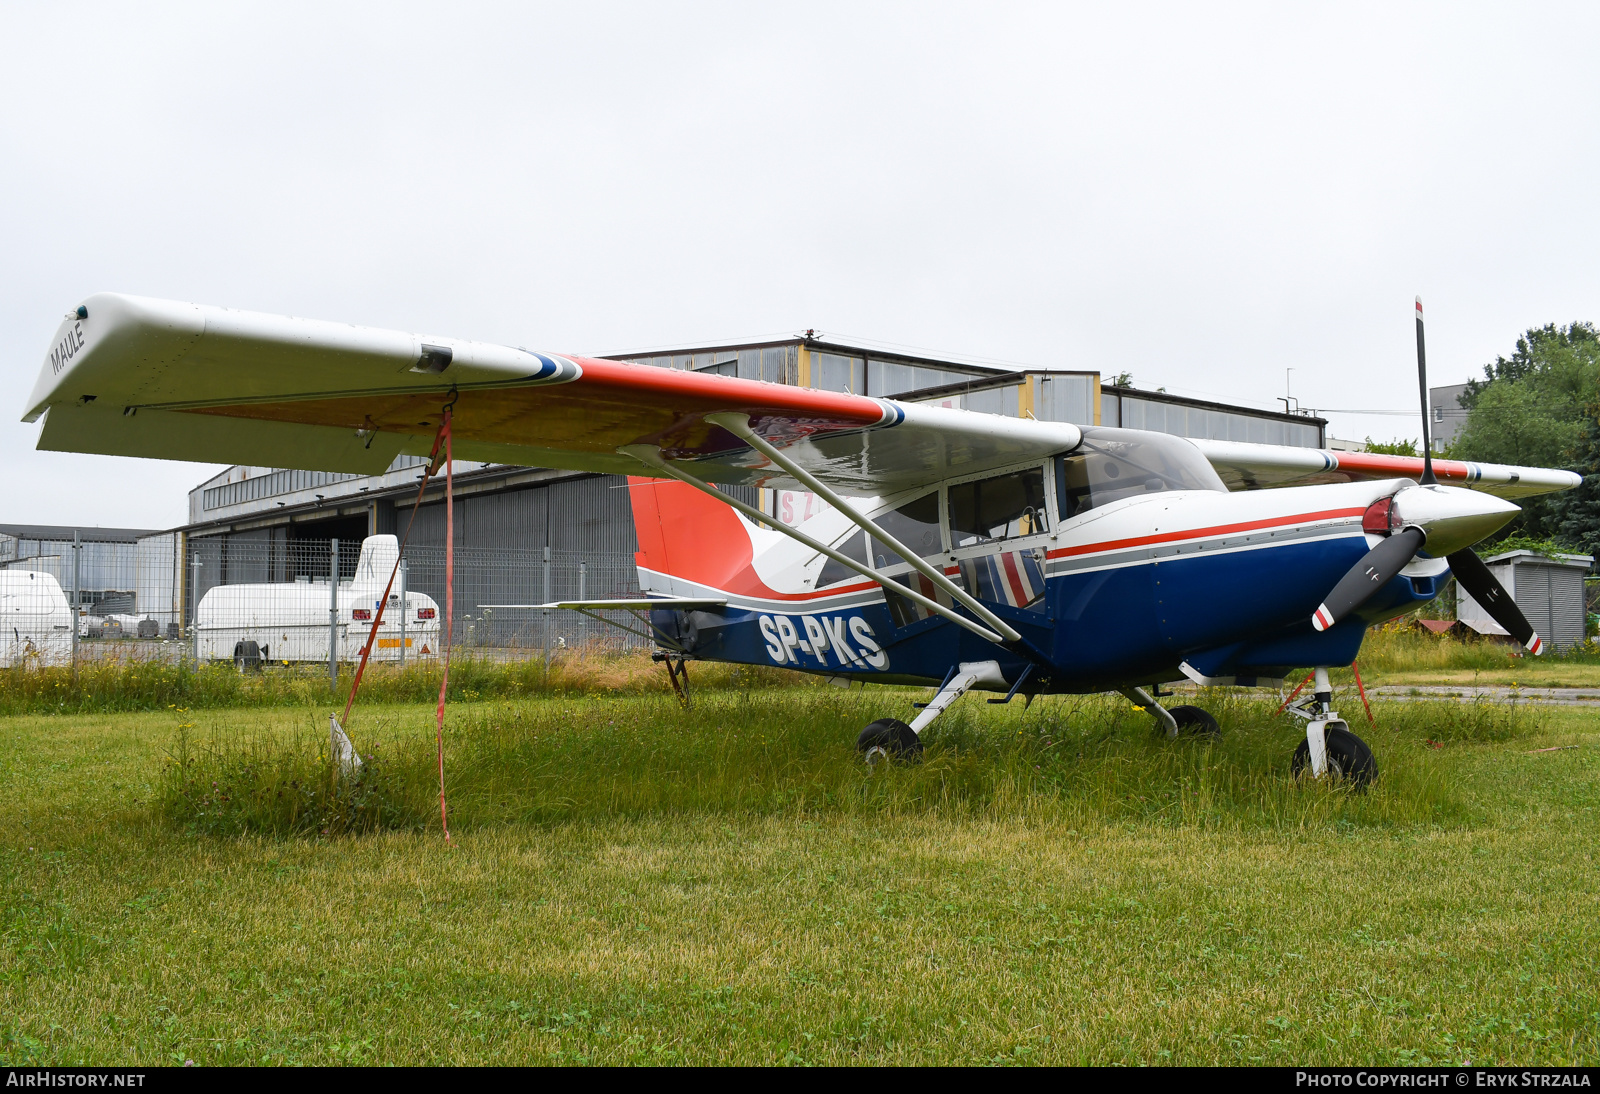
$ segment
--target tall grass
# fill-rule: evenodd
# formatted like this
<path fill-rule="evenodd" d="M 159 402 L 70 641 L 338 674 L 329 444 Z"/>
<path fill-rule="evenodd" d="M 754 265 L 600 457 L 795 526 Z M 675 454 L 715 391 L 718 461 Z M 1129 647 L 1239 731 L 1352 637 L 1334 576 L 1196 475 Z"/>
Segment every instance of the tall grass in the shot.
<path fill-rule="evenodd" d="M 1543 667 L 1561 664 L 1600 664 L 1600 647 L 1592 640 L 1560 654 L 1549 651 L 1535 661 L 1523 655 L 1519 648 L 1509 643 L 1489 640 L 1462 640 L 1452 636 L 1442 637 L 1424 633 L 1409 626 L 1393 625 L 1374 629 L 1368 633 L 1357 658 L 1363 671 L 1391 674 L 1424 671 L 1476 670 L 1481 671 L 1511 670 L 1535 663 Z"/>
<path fill-rule="evenodd" d="M 638 696 L 473 705 L 453 712 L 448 730 L 447 786 L 453 828 L 695 813 L 1042 816 L 1093 823 L 1132 820 L 1225 826 L 1299 826 L 1339 820 L 1372 825 L 1454 822 L 1468 815 L 1469 805 L 1425 756 L 1442 742 L 1502 741 L 1538 729 L 1538 710 L 1503 704 L 1389 704 L 1377 729 L 1360 729 L 1380 755 L 1383 775 L 1369 793 L 1292 781 L 1287 759 L 1300 737 L 1299 723 L 1274 714 L 1275 703 L 1219 693 L 1204 698 L 1228 730 L 1220 741 L 1164 740 L 1146 717 L 1118 699 L 1043 700 L 1024 716 L 968 698 L 936 723 L 922 761 L 868 770 L 852 748 L 859 727 L 908 701 L 905 692 L 816 690 L 784 693 L 727 690 L 707 693 L 687 713 L 663 698 Z M 161 815 L 180 828 L 203 834 L 329 835 L 438 825 L 437 778 L 429 710 L 369 710 L 353 732 L 366 763 L 356 778 L 338 778 L 328 762 L 326 720 L 298 713 L 186 723 L 179 732 L 158 798 Z"/>
<path fill-rule="evenodd" d="M 337 688 L 331 688 L 325 666 L 270 664 L 258 672 L 240 673 L 232 665 L 107 658 L 83 663 L 75 671 L 69 666 L 11 666 L 0 669 L 0 715 L 55 713 L 78 714 L 161 710 L 173 707 L 200 709 L 322 705 L 345 700 L 351 683 L 351 665 L 342 666 Z M 505 699 L 539 695 L 636 694 L 665 690 L 664 670 L 644 654 L 567 651 L 553 661 L 547 676 L 543 660 L 503 661 L 459 655 L 451 662 L 449 700 Z M 362 702 L 419 702 L 437 699 L 442 667 L 432 660 L 400 666 L 386 663 L 369 665 L 362 683 Z M 695 688 L 710 689 L 751 684 L 797 686 L 816 683 L 813 678 L 761 667 L 697 664 L 692 668 Z"/>

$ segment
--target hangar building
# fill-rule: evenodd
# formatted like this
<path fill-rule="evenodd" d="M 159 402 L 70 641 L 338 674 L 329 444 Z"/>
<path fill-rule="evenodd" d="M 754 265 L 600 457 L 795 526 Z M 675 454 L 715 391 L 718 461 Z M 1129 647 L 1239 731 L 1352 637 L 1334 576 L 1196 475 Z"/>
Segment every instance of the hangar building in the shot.
<path fill-rule="evenodd" d="M 1187 436 L 1321 448 L 1325 439 L 1325 420 L 1103 384 L 1097 372 L 1047 368 L 1010 370 L 982 364 L 907 355 L 801 336 L 757 343 L 683 348 L 611 358 L 642 364 L 958 407 L 988 413 L 1087 424 L 1120 425 Z M 543 602 L 546 587 L 555 598 L 618 596 L 638 591 L 632 557 L 637 548 L 624 481 L 621 477 L 492 464 L 456 464 L 457 612 L 489 631 L 480 604 Z M 401 533 L 411 516 L 424 459 L 402 456 L 382 475 L 372 476 L 233 466 L 190 491 L 188 525 L 175 531 L 185 563 L 174 598 L 187 622 L 198 594 L 219 583 L 328 579 L 328 540 L 340 540 L 341 576 L 353 574 L 356 548 L 367 534 Z M 430 487 L 417 512 L 408 558 L 444 547 L 442 487 Z M 748 490 L 745 500 L 786 521 L 801 514 L 773 491 Z M 442 570 L 412 563 L 411 588 L 442 601 Z"/>

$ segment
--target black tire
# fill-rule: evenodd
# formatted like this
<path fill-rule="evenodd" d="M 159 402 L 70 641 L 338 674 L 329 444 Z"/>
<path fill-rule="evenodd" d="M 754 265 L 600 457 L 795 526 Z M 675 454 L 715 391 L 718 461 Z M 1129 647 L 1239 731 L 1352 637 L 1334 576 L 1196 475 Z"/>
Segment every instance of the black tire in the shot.
<path fill-rule="evenodd" d="M 1221 738 L 1220 726 L 1215 717 L 1203 709 L 1192 705 L 1173 707 L 1169 711 L 1177 723 L 1180 734 L 1193 737 Z"/>
<path fill-rule="evenodd" d="M 237 670 L 242 673 L 259 671 L 261 667 L 262 657 L 258 644 L 254 641 L 243 641 L 236 644 L 234 652 L 234 663 Z"/>
<path fill-rule="evenodd" d="M 1337 781 L 1342 780 L 1359 790 L 1364 789 L 1377 778 L 1378 770 L 1374 755 L 1367 744 L 1340 723 L 1330 723 L 1324 731 L 1330 775 Z M 1291 763 L 1292 772 L 1297 779 L 1311 770 L 1309 740 L 1302 739 L 1293 756 Z"/>
<path fill-rule="evenodd" d="M 881 719 L 866 726 L 858 736 L 857 747 L 870 765 L 881 759 L 914 760 L 919 759 L 923 751 L 923 744 L 920 738 L 906 723 L 893 719 Z"/>

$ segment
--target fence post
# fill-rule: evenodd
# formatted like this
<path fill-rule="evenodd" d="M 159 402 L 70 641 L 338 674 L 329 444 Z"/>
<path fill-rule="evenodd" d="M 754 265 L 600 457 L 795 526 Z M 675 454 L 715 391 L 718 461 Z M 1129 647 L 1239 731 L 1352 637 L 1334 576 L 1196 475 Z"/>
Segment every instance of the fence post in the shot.
<path fill-rule="evenodd" d="M 329 610 L 330 638 L 329 661 L 330 688 L 336 692 L 337 688 L 338 660 L 338 624 L 339 620 L 338 605 L 339 541 L 336 537 L 330 542 L 330 606 Z"/>
<path fill-rule="evenodd" d="M 75 528 L 73 546 L 72 589 L 73 593 L 71 612 L 71 662 L 74 679 L 76 679 L 78 659 L 78 637 L 79 615 L 81 600 L 81 578 L 80 567 L 81 549 L 80 532 Z"/>
<path fill-rule="evenodd" d="M 579 579 L 578 598 L 581 602 L 586 599 L 586 560 L 580 560 L 579 569 Z M 585 625 L 587 618 L 580 614 L 575 622 L 580 631 Z M 582 639 L 578 643 L 581 648 L 585 643 Z"/>
<path fill-rule="evenodd" d="M 402 667 L 406 664 L 407 647 L 407 628 L 409 609 L 407 590 L 408 567 L 406 559 L 402 557 L 399 562 L 400 606 L 399 614 L 400 622 L 400 663 Z"/>
<path fill-rule="evenodd" d="M 551 565 L 550 548 L 546 545 L 543 550 L 543 598 L 542 603 L 547 604 L 551 603 Z M 547 608 L 542 611 L 543 621 L 544 668 L 547 679 L 551 657 L 550 610 Z"/>
<path fill-rule="evenodd" d="M 200 662 L 200 642 L 198 624 L 198 610 L 200 599 L 198 584 L 199 571 L 202 564 L 197 551 L 193 551 L 192 561 L 192 574 L 190 598 L 193 604 L 190 627 L 194 663 L 198 669 Z"/>

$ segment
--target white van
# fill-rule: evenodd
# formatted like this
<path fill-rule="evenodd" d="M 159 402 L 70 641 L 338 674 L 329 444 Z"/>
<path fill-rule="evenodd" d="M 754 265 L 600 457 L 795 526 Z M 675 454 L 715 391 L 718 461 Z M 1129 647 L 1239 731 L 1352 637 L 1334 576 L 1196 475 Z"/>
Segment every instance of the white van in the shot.
<path fill-rule="evenodd" d="M 2 569 L 0 573 L 0 651 L 0 667 L 21 663 L 35 656 L 44 663 L 63 663 L 70 660 L 72 647 L 71 612 L 65 595 L 55 577 L 46 572 L 18 569 Z"/>
<path fill-rule="evenodd" d="M 202 597 L 197 612 L 197 656 L 203 660 L 231 660 L 243 669 L 265 661 L 328 661 L 329 655 L 331 598 L 328 579 L 284 583 L 217 585 Z M 345 662 L 358 659 L 383 592 L 400 552 L 394 535 L 376 535 L 364 540 L 353 580 L 340 582 L 337 589 L 337 657 Z M 371 656 L 372 661 L 400 661 L 403 641 L 406 660 L 437 654 L 441 620 L 437 603 L 428 596 L 410 591 L 402 604 L 397 582 L 391 593 Z M 401 635 L 402 614 L 405 621 L 404 639 Z"/>

